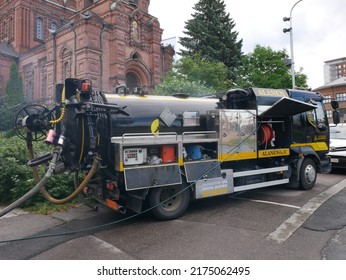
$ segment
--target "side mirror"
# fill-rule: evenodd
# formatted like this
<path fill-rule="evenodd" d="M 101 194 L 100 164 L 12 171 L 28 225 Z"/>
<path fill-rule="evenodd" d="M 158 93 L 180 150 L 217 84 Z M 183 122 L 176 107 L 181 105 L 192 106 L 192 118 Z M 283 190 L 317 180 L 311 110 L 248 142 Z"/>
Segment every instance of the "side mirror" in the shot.
<path fill-rule="evenodd" d="M 340 124 L 340 116 L 339 112 L 335 110 L 334 112 L 333 110 L 333 116 L 332 114 L 333 118 L 333 122 L 336 126 L 339 122 Z"/>
<path fill-rule="evenodd" d="M 319 124 L 317 125 L 319 126 L 317 126 L 320 131 L 327 131 L 327 126 L 325 124 L 321 123 Z"/>

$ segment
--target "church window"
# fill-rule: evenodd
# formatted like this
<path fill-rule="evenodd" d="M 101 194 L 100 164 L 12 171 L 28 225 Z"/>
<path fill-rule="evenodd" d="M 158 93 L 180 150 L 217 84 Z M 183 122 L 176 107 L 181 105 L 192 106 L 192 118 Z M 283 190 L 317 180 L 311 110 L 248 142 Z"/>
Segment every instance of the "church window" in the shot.
<path fill-rule="evenodd" d="M 63 80 L 68 79 L 66 78 L 70 78 L 70 64 L 67 62 L 65 62 L 63 66 Z"/>
<path fill-rule="evenodd" d="M 138 6 L 138 0 L 130 0 L 128 1 L 130 5 Z"/>
<path fill-rule="evenodd" d="M 13 17 L 10 17 L 9 28 L 9 38 L 12 39 L 13 39 L 14 35 L 14 22 Z"/>
<path fill-rule="evenodd" d="M 57 26 L 55 22 L 53 22 L 50 24 L 50 28 L 52 31 L 56 31 L 57 30 Z"/>
<path fill-rule="evenodd" d="M 131 56 L 132 59 L 135 60 L 140 60 L 140 56 L 138 52 L 134 52 Z"/>
<path fill-rule="evenodd" d="M 42 18 L 37 18 L 36 29 L 36 38 L 42 40 L 43 38 L 43 22 Z"/>

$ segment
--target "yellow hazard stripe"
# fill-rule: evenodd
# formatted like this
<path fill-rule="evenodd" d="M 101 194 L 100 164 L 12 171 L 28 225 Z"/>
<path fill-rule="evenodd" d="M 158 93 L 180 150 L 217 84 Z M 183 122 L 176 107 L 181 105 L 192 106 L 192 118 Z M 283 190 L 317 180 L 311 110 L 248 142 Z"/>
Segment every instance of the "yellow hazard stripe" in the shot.
<path fill-rule="evenodd" d="M 304 143 L 292 144 L 291 147 L 307 147 L 309 146 L 313 148 L 313 150 L 318 151 L 326 151 L 328 150 L 328 146 L 326 142 L 312 142 L 310 143 Z"/>
<path fill-rule="evenodd" d="M 240 152 L 232 154 L 220 154 L 218 159 L 220 160 L 218 161 L 231 161 L 242 160 L 253 159 L 257 158 L 257 152 L 255 151 L 251 152 Z"/>

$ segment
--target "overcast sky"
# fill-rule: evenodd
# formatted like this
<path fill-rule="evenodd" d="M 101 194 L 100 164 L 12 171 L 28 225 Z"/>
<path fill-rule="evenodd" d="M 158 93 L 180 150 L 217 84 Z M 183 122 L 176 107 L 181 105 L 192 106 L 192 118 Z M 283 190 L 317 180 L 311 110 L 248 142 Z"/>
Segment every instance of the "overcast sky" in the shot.
<path fill-rule="evenodd" d="M 303 72 L 308 75 L 308 86 L 316 88 L 324 84 L 323 66 L 325 61 L 343 57 L 346 57 L 346 0 L 304 0 L 295 6 L 292 14 L 295 69 L 303 68 Z M 235 31 L 239 32 L 238 39 L 243 39 L 243 53 L 252 52 L 256 44 L 278 50 L 286 49 L 290 56 L 290 33 L 282 33 L 283 28 L 289 28 L 289 22 L 283 22 L 283 17 L 289 17 L 291 9 L 298 0 L 225 0 L 227 11 L 236 24 Z M 190 19 L 195 4 L 199 0 L 180 0 L 176 1 L 162 0 L 151 0 L 149 12 L 159 20 L 161 26 L 164 30 L 163 39 L 182 36 L 186 20 Z"/>

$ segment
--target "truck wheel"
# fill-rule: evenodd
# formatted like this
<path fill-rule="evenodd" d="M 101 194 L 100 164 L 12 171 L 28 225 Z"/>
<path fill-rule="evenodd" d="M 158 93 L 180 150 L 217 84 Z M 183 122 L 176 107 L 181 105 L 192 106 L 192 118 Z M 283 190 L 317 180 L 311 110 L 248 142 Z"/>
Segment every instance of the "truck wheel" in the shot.
<path fill-rule="evenodd" d="M 315 184 L 317 176 L 316 165 L 316 164 L 313 159 L 309 158 L 305 158 L 303 162 L 300 171 L 300 181 L 299 188 L 303 190 L 308 190 L 313 188 Z"/>
<path fill-rule="evenodd" d="M 149 198 L 149 207 L 153 209 L 151 211 L 154 217 L 160 220 L 171 220 L 179 217 L 185 212 L 188 207 L 190 200 L 190 190 L 186 189 L 182 191 L 186 187 L 184 183 L 183 185 L 179 185 L 163 187 L 156 188 L 152 189 Z"/>

